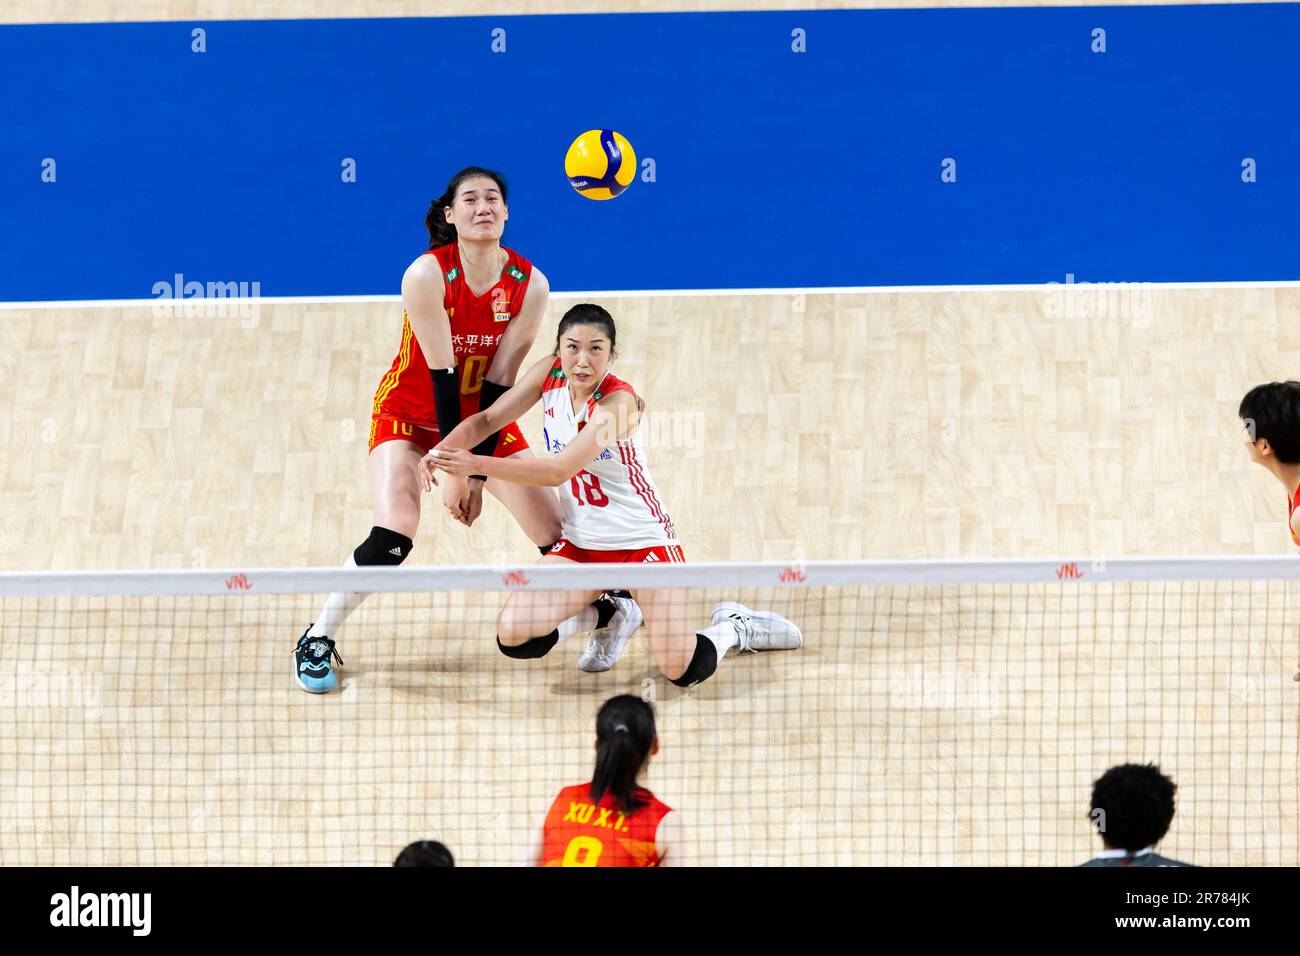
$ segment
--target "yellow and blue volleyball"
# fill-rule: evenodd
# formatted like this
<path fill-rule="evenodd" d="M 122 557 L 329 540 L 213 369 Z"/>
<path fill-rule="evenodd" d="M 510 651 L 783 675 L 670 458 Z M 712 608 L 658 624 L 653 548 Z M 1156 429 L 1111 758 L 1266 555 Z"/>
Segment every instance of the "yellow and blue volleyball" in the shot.
<path fill-rule="evenodd" d="M 629 141 L 617 131 L 596 129 L 584 132 L 573 141 L 565 157 L 565 170 L 571 184 L 576 191 L 589 199 L 604 200 L 617 197 L 632 183 L 636 172 L 636 155 Z"/>

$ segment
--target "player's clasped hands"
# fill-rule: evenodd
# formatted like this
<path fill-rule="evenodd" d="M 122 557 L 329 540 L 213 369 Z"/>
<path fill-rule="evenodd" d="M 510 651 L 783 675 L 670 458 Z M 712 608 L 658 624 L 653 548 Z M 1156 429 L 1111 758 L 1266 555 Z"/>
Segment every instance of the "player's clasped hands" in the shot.
<path fill-rule="evenodd" d="M 437 470 L 459 478 L 467 478 L 473 471 L 473 454 L 464 450 L 433 448 L 421 459 L 420 478 L 423 489 L 427 491 L 437 484 L 434 474 Z"/>
<path fill-rule="evenodd" d="M 440 485 L 434 473 L 440 470 L 452 476 L 452 480 L 443 482 L 443 504 L 454 519 L 468 527 L 478 518 L 482 508 L 482 482 L 469 482 L 466 477 L 471 473 L 472 455 L 466 451 L 433 449 L 421 458 L 416 469 L 419 483 L 423 491 L 427 492 Z"/>

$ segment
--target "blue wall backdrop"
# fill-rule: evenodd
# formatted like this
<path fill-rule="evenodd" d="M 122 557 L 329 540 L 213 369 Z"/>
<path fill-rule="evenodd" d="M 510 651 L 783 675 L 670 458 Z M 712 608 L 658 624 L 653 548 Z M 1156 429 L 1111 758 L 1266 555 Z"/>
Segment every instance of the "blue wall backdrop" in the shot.
<path fill-rule="evenodd" d="M 512 217 L 504 240 L 538 262 L 558 290 L 825 286 L 1063 281 L 1281 280 L 1300 278 L 1300 5 L 1288 4 L 1133 8 L 864 11 L 28 26 L 0 26 L 0 300 L 145 298 L 177 272 L 201 281 L 258 281 L 265 296 L 396 293 L 403 268 L 426 244 L 422 221 L 429 201 L 457 168 L 472 163 L 500 168 L 510 178 Z M 657 165 L 657 182 L 637 182 L 618 200 L 594 203 L 573 193 L 563 173 L 563 153 L 577 132 L 615 127 Z M 190 52 L 193 27 L 207 30 L 207 53 Z M 358 182 L 341 182 L 342 158 L 356 159 Z M 957 159 L 957 183 L 939 179 L 944 157 Z M 1244 157 L 1258 161 L 1258 182 L 1240 180 Z M 491 52 L 491 30 L 505 28 L 507 52 Z M 45 157 L 57 161 L 57 183 L 40 181 Z M 1107 53 L 1090 51 L 1096 27 L 1107 31 Z M 791 52 L 794 28 L 806 30 L 807 53 Z"/>

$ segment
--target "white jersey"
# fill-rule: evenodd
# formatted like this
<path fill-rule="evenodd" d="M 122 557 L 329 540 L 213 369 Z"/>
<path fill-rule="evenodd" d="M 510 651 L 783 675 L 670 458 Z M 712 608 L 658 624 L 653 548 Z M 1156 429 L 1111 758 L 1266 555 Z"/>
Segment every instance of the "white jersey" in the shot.
<path fill-rule="evenodd" d="M 559 490 L 563 515 L 562 536 L 578 548 L 597 550 L 630 550 L 678 543 L 676 530 L 661 501 L 635 432 L 604 451 Z M 628 391 L 642 405 L 630 385 L 607 372 L 593 394 L 575 416 L 566 379 L 558 357 L 542 387 L 544 437 L 548 452 L 556 456 L 575 439 L 601 398 L 617 391 Z"/>

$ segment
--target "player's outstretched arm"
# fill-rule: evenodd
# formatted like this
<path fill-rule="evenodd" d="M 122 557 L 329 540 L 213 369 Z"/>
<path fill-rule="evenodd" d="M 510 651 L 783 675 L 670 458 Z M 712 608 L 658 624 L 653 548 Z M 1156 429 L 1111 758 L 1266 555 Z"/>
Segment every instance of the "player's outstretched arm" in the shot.
<path fill-rule="evenodd" d="M 485 376 L 485 380 L 505 386 L 514 385 L 523 361 L 534 344 L 545 313 L 549 297 L 549 282 L 543 273 L 534 267 L 527 288 L 523 304 L 518 314 L 509 323 L 498 344 L 493 361 Z"/>
<path fill-rule="evenodd" d="M 454 368 L 455 362 L 449 319 L 442 303 L 443 281 L 438 270 L 436 256 L 422 255 L 409 266 L 403 276 L 401 291 L 403 306 L 413 333 L 430 369 Z"/>
<path fill-rule="evenodd" d="M 433 388 L 435 409 L 440 428 L 449 431 L 461 422 L 461 406 L 449 318 L 444 308 L 442 298 L 444 285 L 436 257 L 425 254 L 407 268 L 402 280 L 402 298 L 407 320 L 428 366 Z"/>
<path fill-rule="evenodd" d="M 454 476 L 478 474 L 518 484 L 548 486 L 556 486 L 564 484 L 617 441 L 632 435 L 639 423 L 641 411 L 634 396 L 627 392 L 616 392 L 600 402 L 575 440 L 553 459 L 503 459 L 474 455 L 456 448 L 450 441 L 445 441 L 431 451 L 425 460 L 431 460 L 436 469 Z"/>
<path fill-rule="evenodd" d="M 534 267 L 519 313 L 510 321 L 497 346 L 493 361 L 480 386 L 480 411 L 492 407 L 515 384 L 522 362 L 533 346 L 544 315 L 549 297 L 549 284 L 544 274 Z M 497 446 L 500 431 L 490 430 L 472 446 L 475 454 L 491 456 Z"/>
<path fill-rule="evenodd" d="M 427 492 L 437 483 L 433 475 L 436 456 L 440 449 L 473 447 L 477 442 L 515 420 L 540 399 L 542 385 L 554 362 L 553 357 L 545 357 L 530 367 L 526 373 L 490 407 L 464 420 L 435 446 L 420 462 L 417 472 L 422 489 Z M 488 473 L 480 469 L 459 472 L 458 477 Z M 481 458 L 465 453 L 466 457 L 486 461 L 495 460 L 485 456 Z"/>

